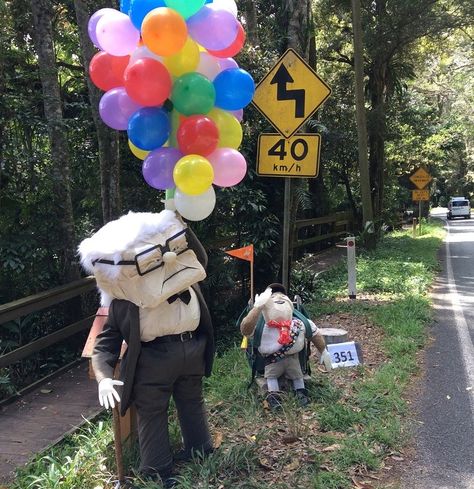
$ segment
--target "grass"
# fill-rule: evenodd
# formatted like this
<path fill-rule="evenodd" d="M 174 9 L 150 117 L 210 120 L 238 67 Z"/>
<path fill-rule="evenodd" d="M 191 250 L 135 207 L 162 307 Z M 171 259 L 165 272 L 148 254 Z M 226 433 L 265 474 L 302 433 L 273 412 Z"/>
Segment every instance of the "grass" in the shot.
<path fill-rule="evenodd" d="M 357 293 L 369 297 L 369 301 L 343 301 L 347 293 L 345 264 L 317 277 L 315 299 L 308 306 L 314 315 L 344 313 L 369 320 L 384 334 L 382 347 L 386 360 L 374 368 L 362 366 L 352 369 L 340 369 L 324 375 L 316 374 L 308 386 L 312 402 L 305 410 L 300 409 L 291 397 L 286 400 L 282 412 L 275 414 L 264 409 L 255 389 L 246 389 L 250 374 L 243 352 L 236 345 L 217 358 L 213 375 L 206 383 L 205 393 L 212 431 L 220 448 L 204 460 L 197 460 L 178 466 L 180 489 L 261 489 L 266 488 L 343 489 L 355 487 L 353 479 L 380 469 L 388 455 L 401 449 L 407 438 L 405 420 L 409 410 L 403 396 L 410 381 L 418 371 L 417 354 L 427 341 L 425 329 L 431 318 L 428 290 L 438 269 L 436 256 L 444 231 L 434 224 L 426 224 L 423 229 L 424 235 L 413 240 L 410 232 L 396 232 L 385 237 L 374 252 L 359 254 L 357 261 Z M 70 489 L 75 488 L 104 489 L 113 487 L 113 446 L 109 416 L 101 418 L 30 463 L 17 477 L 11 489 Z M 178 449 L 180 440 L 177 418 L 172 414 L 170 421 L 172 442 Z M 127 453 L 126 464 L 130 469 L 137 466 L 137 453 Z M 158 488 L 159 484 L 143 483 L 135 479 L 137 487 Z"/>

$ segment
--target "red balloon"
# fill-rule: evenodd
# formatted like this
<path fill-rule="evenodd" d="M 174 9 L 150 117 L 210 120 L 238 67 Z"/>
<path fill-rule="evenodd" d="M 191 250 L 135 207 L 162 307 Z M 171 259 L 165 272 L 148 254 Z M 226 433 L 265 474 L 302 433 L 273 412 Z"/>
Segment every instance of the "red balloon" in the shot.
<path fill-rule="evenodd" d="M 141 58 L 129 65 L 125 71 L 124 76 L 124 85 L 128 95 L 137 103 L 143 106 L 159 106 L 170 96 L 172 85 L 171 77 L 165 66 L 160 62 L 151 58 Z"/>
<path fill-rule="evenodd" d="M 185 155 L 194 154 L 206 156 L 212 153 L 217 147 L 219 139 L 219 131 L 215 123 L 208 117 L 201 115 L 194 115 L 185 119 L 180 125 L 177 132 L 177 140 L 180 151 Z"/>
<path fill-rule="evenodd" d="M 208 53 L 216 57 L 221 58 L 225 58 L 232 57 L 239 53 L 243 46 L 246 38 L 246 34 L 241 23 L 239 21 L 238 26 L 238 31 L 237 36 L 233 43 L 228 47 L 222 50 L 217 51 L 207 50 Z"/>
<path fill-rule="evenodd" d="M 124 74 L 129 62 L 130 56 L 124 56 L 122 57 L 114 56 L 102 51 L 92 57 L 89 67 L 89 73 L 92 81 L 96 86 L 102 90 L 107 91 L 124 85 Z"/>

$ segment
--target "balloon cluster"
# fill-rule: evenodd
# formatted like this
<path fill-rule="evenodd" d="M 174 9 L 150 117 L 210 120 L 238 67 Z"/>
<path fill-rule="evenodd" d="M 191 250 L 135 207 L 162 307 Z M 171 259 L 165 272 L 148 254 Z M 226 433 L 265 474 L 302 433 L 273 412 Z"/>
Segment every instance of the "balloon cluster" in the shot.
<path fill-rule="evenodd" d="M 131 152 L 143 161 L 143 177 L 149 185 L 161 191 L 175 189 L 174 198 L 177 210 L 185 218 L 197 221 L 211 215 L 215 205 L 215 194 L 213 186 L 229 187 L 241 182 L 248 168 L 245 159 L 238 150 L 243 136 L 241 124 L 243 108 L 251 102 L 256 86 L 249 73 L 239 67 L 233 58 L 241 49 L 245 40 L 245 32 L 237 17 L 237 8 L 234 0 L 121 0 L 120 11 L 106 7 L 94 13 L 89 20 L 88 30 L 91 40 L 100 51 L 91 60 L 89 71 L 93 83 L 104 92 L 98 109 L 103 122 L 115 130 L 127 130 Z"/>

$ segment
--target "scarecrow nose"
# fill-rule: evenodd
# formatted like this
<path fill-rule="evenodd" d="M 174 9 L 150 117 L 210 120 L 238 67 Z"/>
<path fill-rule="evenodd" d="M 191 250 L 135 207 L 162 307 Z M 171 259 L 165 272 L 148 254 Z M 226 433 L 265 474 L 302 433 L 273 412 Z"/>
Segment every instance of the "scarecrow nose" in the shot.
<path fill-rule="evenodd" d="M 176 260 L 177 256 L 175 252 L 165 252 L 163 255 L 163 262 L 168 264 L 169 263 L 174 263 Z"/>

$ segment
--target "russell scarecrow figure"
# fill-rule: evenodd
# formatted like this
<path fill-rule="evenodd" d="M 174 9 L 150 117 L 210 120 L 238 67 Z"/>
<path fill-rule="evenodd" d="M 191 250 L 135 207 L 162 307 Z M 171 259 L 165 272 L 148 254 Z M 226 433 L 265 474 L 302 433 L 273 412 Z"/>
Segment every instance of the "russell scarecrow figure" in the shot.
<path fill-rule="evenodd" d="M 294 305 L 286 293 L 286 288 L 281 284 L 275 283 L 268 286 L 264 292 L 256 295 L 253 307 L 242 321 L 240 326 L 241 332 L 244 336 L 251 337 L 254 333 L 259 319 L 262 314 L 265 322 L 258 351 L 264 358 L 265 365 L 264 374 L 267 384 L 268 391 L 267 400 L 272 410 L 281 407 L 281 396 L 279 379 L 282 375 L 292 381 L 294 393 L 301 406 L 307 405 L 309 400 L 299 357 L 299 353 L 305 346 L 306 339 L 304 323 L 293 316 Z M 327 369 L 331 369 L 331 361 L 324 338 L 314 322 L 308 319 L 312 334 L 310 340 L 316 347 L 320 354 L 321 363 L 324 363 Z"/>
<path fill-rule="evenodd" d="M 92 357 L 92 364 L 98 384 L 99 403 L 109 409 L 119 402 L 122 416 L 133 402 L 137 412 L 138 435 L 141 461 L 139 470 L 142 475 L 154 479 L 161 478 L 166 487 L 173 487 L 175 482 L 172 476 L 173 460 L 168 431 L 168 409 L 171 395 L 175 401 L 185 450 L 177 454 L 180 460 L 191 458 L 194 451 L 205 455 L 213 450 L 202 393 L 202 376 L 210 376 L 214 354 L 213 329 L 208 309 L 197 283 L 206 277 L 207 254 L 194 234 L 173 210 L 164 210 L 159 213 L 131 213 L 107 224 L 92 236 L 80 243 L 79 250 L 82 266 L 95 276 L 100 292 L 103 306 L 109 306 L 108 320 L 102 333 L 98 335 Z M 114 369 L 118 360 L 123 341 L 128 345 L 120 366 L 120 380 L 114 380 Z"/>

